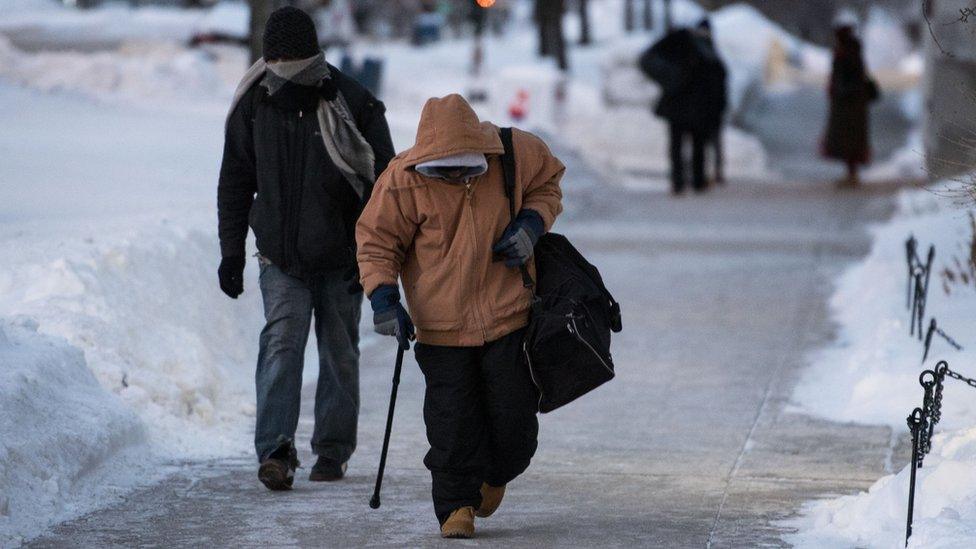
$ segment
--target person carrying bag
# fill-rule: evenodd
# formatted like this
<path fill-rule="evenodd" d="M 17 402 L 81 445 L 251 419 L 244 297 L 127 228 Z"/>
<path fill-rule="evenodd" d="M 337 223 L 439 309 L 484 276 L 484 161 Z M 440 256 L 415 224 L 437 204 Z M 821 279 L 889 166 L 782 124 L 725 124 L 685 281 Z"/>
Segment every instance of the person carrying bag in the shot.
<path fill-rule="evenodd" d="M 512 143 L 520 158 L 514 185 L 514 220 L 506 193 L 501 157 L 505 151 L 497 126 L 481 120 L 459 94 L 429 100 L 422 112 L 415 146 L 395 157 L 380 178 L 357 226 L 358 259 L 362 284 L 374 310 L 374 327 L 378 333 L 397 336 L 404 348 L 415 331 L 415 354 L 426 381 L 424 416 L 430 449 L 423 462 L 431 472 L 434 509 L 443 537 L 472 537 L 475 516 L 488 517 L 498 508 L 508 484 L 526 470 L 536 450 L 538 430 L 538 393 L 523 359 L 523 346 L 534 297 L 532 289 L 525 286 L 518 267 L 524 266 L 529 277 L 537 275 L 532 257 L 539 238 L 548 231 L 562 210 L 559 184 L 565 169 L 540 138 L 520 130 L 512 130 Z M 401 287 L 406 298 L 406 307 L 400 302 Z"/>

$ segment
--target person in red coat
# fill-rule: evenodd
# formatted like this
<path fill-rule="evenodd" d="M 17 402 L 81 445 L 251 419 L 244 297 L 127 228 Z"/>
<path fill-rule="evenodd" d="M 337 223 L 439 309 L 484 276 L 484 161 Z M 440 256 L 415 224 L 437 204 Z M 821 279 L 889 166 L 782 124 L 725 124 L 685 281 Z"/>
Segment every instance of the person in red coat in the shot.
<path fill-rule="evenodd" d="M 867 75 L 863 59 L 861 42 L 855 35 L 853 26 L 841 25 L 835 29 L 835 45 L 831 76 L 828 89 L 830 108 L 822 151 L 825 157 L 843 161 L 847 168 L 847 177 L 839 182 L 846 186 L 856 186 L 859 180 L 858 173 L 859 167 L 869 163 L 871 158 L 868 105 L 879 97 L 877 86 Z"/>

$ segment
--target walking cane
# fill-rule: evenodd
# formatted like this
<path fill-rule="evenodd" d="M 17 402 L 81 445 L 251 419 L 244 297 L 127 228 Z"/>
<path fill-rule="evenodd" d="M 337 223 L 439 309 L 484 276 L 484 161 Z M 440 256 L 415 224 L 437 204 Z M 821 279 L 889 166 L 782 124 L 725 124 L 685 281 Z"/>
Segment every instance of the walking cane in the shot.
<path fill-rule="evenodd" d="M 398 387 L 400 379 L 403 359 L 405 350 L 402 345 L 398 345 L 398 349 L 393 379 L 387 422 L 376 481 L 373 494 L 368 505 L 373 509 L 377 509 L 381 506 L 380 494 L 381 486 L 384 473 L 391 432 Z"/>

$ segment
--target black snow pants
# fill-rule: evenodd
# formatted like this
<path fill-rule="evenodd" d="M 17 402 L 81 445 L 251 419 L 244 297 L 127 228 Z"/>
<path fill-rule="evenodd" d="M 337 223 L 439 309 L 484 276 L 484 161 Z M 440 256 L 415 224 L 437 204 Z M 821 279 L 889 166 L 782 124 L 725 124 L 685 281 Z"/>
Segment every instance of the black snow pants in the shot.
<path fill-rule="evenodd" d="M 708 137 L 707 132 L 692 129 L 680 124 L 670 123 L 670 152 L 672 191 L 676 193 L 683 192 L 685 185 L 685 171 L 684 142 L 687 136 L 690 136 L 692 143 L 692 185 L 695 191 L 704 191 L 707 187 L 705 172 L 705 147 Z"/>
<path fill-rule="evenodd" d="M 481 503 L 480 488 L 483 482 L 493 486 L 505 485 L 526 470 L 536 450 L 538 430 L 537 409 L 537 393 L 521 355 L 521 347 L 525 329 L 520 330 L 479 347 L 453 347 L 416 344 L 416 357 L 426 381 L 424 416 L 430 449 L 423 461 L 432 475 L 432 492 L 435 514 L 441 524 L 456 509 L 467 506 L 478 508 Z"/>

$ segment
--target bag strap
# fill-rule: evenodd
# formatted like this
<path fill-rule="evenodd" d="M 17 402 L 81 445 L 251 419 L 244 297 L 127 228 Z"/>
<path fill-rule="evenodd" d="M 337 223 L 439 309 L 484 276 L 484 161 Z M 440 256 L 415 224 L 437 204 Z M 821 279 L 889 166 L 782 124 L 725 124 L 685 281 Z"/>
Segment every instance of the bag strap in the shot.
<path fill-rule="evenodd" d="M 504 149 L 504 153 L 501 158 L 504 176 L 504 188 L 509 204 L 510 217 L 513 222 L 516 218 L 515 203 L 515 159 L 511 127 L 504 127 L 499 130 L 500 136 Z M 528 268 L 524 264 L 519 267 L 522 278 L 524 288 L 534 288 L 534 282 L 528 271 Z"/>

